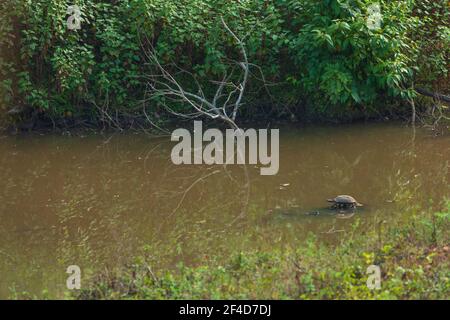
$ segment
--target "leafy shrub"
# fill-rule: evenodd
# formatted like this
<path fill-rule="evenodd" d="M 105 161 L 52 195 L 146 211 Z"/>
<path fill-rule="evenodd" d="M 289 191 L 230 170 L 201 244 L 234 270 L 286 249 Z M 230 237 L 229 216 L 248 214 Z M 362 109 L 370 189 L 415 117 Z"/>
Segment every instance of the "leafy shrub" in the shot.
<path fill-rule="evenodd" d="M 260 67 L 254 67 L 246 98 L 247 110 L 243 110 L 244 116 L 256 118 L 262 111 L 252 107 L 268 101 L 282 114 L 285 105 L 305 104 L 309 114 L 343 119 L 348 115 L 369 115 L 389 111 L 388 100 L 414 97 L 411 87 L 415 69 L 419 70 L 417 77 L 421 82 L 433 83 L 446 76 L 445 61 L 448 57 L 448 36 L 448 12 L 443 1 L 426 1 L 416 5 L 413 1 L 380 1 L 383 21 L 380 30 L 370 30 L 367 25 L 368 7 L 376 1 L 348 0 L 251 0 L 226 2 L 218 0 L 185 0 L 175 1 L 153 0 L 79 0 L 71 2 L 64 0 L 47 1 L 6 0 L 1 3 L 0 30 L 2 50 L 0 57 L 2 99 L 12 106 L 13 100 L 18 104 L 26 105 L 50 117 L 57 119 L 69 114 L 101 120 L 105 113 L 142 116 L 142 109 L 139 102 L 143 98 L 146 84 L 145 75 L 154 70 L 145 55 L 145 50 L 155 50 L 163 63 L 175 63 L 193 74 L 204 86 L 208 93 L 210 80 L 219 80 L 230 59 L 240 59 L 234 40 L 223 29 L 220 20 L 221 15 L 237 35 L 244 40 L 250 62 Z M 83 22 L 79 31 L 68 30 L 66 23 L 68 16 L 66 11 L 69 4 L 77 4 L 81 9 Z M 263 86 L 261 72 L 270 86 Z M 187 86 L 193 85 L 191 81 L 180 79 Z M 153 101 L 149 108 L 158 107 L 158 101 Z M 8 55 L 5 50 L 20 51 Z M 417 16 L 427 18 L 419 21 Z"/>
<path fill-rule="evenodd" d="M 392 96 L 396 96 L 408 94 L 403 86 L 407 84 L 412 74 L 411 65 L 411 49 L 407 35 L 407 31 L 413 26 L 414 20 L 410 17 L 411 7 L 406 1 L 386 1 L 381 3 L 382 17 L 382 24 L 379 30 L 370 30 L 367 21 L 369 15 L 368 6 L 372 2 L 327 0 L 329 1 L 290 1 L 293 19 L 292 23 L 298 31 L 292 38 L 290 49 L 300 69 L 291 77 L 300 77 L 298 82 L 305 91 L 316 100 L 321 102 L 320 111 L 326 111 L 336 105 L 344 111 L 343 106 L 372 104 L 387 93 Z"/>
<path fill-rule="evenodd" d="M 443 0 L 432 1 L 428 0 L 417 1 L 414 9 L 413 14 L 418 17 L 418 27 L 413 31 L 412 38 L 417 44 L 418 50 L 416 59 L 420 62 L 419 68 L 416 79 L 418 84 L 438 92 L 449 93 L 450 83 L 450 77 L 449 73 L 450 65 L 450 8 L 447 1 Z"/>

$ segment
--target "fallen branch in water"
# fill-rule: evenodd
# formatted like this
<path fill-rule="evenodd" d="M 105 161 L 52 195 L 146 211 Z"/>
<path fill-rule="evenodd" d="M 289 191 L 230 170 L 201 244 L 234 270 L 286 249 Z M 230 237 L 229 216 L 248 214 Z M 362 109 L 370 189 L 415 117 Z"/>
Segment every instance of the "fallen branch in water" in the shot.
<path fill-rule="evenodd" d="M 440 124 L 444 120 L 449 122 L 450 118 L 448 115 L 448 107 L 445 105 L 450 105 L 450 96 L 445 95 L 427 90 L 422 88 L 415 88 L 415 91 L 421 95 L 433 98 L 434 103 L 428 112 L 430 117 L 429 118 L 433 123 L 430 125 L 425 125 L 433 130 L 437 130 Z"/>

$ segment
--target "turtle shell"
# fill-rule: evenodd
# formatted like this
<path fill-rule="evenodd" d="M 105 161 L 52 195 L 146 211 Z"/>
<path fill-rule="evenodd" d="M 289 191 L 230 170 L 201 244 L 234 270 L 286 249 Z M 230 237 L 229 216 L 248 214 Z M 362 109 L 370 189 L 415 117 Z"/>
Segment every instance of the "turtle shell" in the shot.
<path fill-rule="evenodd" d="M 336 203 L 349 204 L 357 203 L 356 199 L 351 196 L 347 195 L 338 195 L 334 200 Z"/>

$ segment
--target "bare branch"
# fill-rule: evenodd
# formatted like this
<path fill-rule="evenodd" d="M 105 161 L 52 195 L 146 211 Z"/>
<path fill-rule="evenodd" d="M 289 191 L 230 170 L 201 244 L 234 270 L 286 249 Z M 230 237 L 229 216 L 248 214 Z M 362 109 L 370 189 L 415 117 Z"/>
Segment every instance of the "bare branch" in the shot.
<path fill-rule="evenodd" d="M 236 41 L 242 55 L 243 61 L 234 61 L 230 70 L 225 70 L 221 81 L 209 81 L 218 88 L 210 99 L 206 96 L 202 87 L 194 75 L 190 72 L 181 68 L 175 64 L 169 64 L 178 71 L 170 73 L 167 66 L 162 65 L 154 49 L 146 50 L 145 55 L 149 60 L 150 64 L 157 68 L 157 74 L 153 74 L 147 75 L 148 85 L 151 97 L 164 97 L 173 102 L 182 103 L 189 107 L 187 111 L 183 113 L 174 111 L 165 101 L 161 104 L 171 113 L 177 116 L 191 119 L 204 116 L 214 119 L 220 119 L 227 123 L 232 127 L 238 129 L 238 127 L 235 122 L 240 109 L 250 73 L 249 68 L 250 66 L 244 44 L 240 38 L 231 30 L 222 17 L 220 18 L 225 29 L 232 37 Z M 176 77 L 181 74 L 185 74 L 190 77 L 197 88 L 197 93 L 186 90 Z M 236 69 L 240 70 L 241 74 L 237 84 L 232 82 Z"/>

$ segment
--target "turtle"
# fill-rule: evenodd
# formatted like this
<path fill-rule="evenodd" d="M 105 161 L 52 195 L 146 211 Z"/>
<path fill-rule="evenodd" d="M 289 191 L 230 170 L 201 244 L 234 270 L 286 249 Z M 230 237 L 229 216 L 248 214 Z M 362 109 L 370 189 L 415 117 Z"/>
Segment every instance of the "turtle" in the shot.
<path fill-rule="evenodd" d="M 333 203 L 332 208 L 333 209 L 349 209 L 349 208 L 353 209 L 357 207 L 362 207 L 363 205 L 357 202 L 357 200 L 351 196 L 347 195 L 339 195 L 333 199 L 327 199 L 327 201 Z"/>

